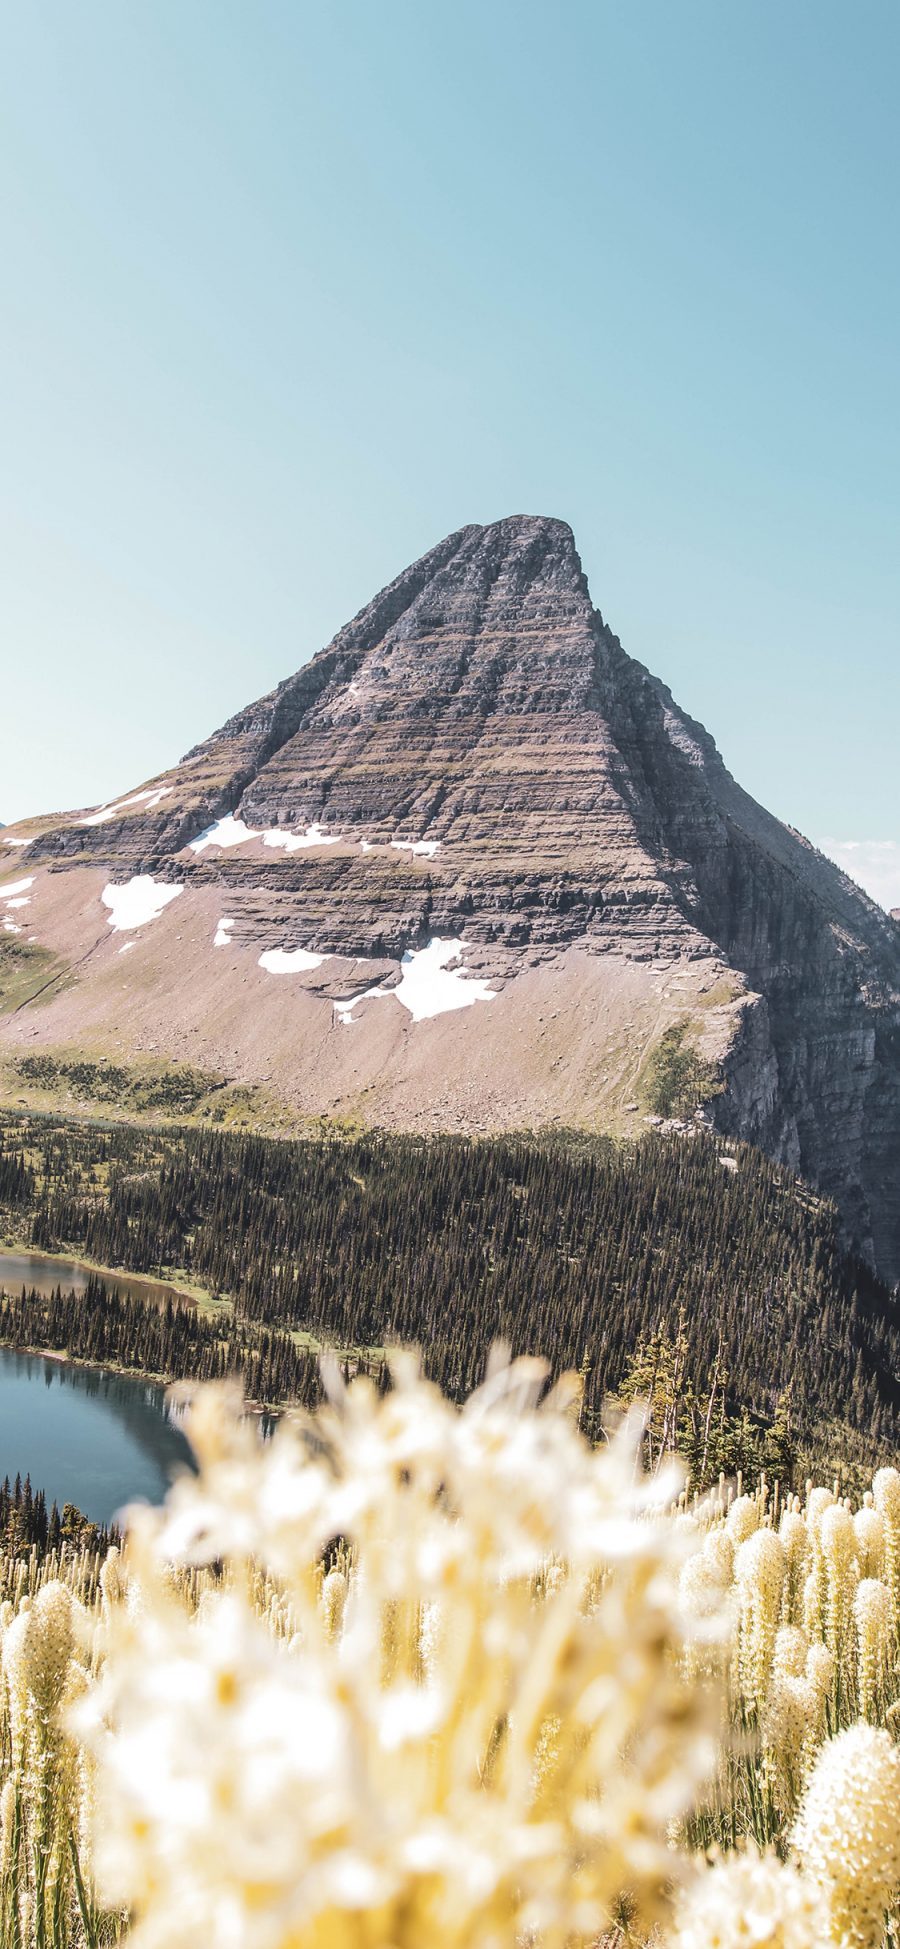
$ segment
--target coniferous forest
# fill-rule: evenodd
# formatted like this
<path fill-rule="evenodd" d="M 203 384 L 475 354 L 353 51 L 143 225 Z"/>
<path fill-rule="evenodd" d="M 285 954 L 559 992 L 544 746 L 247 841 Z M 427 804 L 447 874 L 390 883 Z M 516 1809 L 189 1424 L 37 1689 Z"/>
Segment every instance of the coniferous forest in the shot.
<path fill-rule="evenodd" d="M 201 1131 L 92 1126 L 6 1115 L 0 1123 L 0 1211 L 7 1234 L 42 1251 L 72 1251 L 101 1266 L 181 1276 L 224 1303 L 207 1310 L 116 1295 L 97 1277 L 82 1294 L 10 1294 L 0 1304 L 0 1337 L 8 1344 L 61 1348 L 75 1356 L 174 1378 L 238 1373 L 249 1396 L 268 1403 L 318 1398 L 317 1346 L 332 1345 L 346 1363 L 380 1370 L 384 1349 L 397 1343 L 421 1345 L 428 1373 L 457 1396 L 476 1385 L 492 1342 L 547 1355 L 555 1371 L 574 1366 L 585 1378 L 585 1415 L 598 1425 L 603 1399 L 636 1374 L 643 1392 L 675 1345 L 688 1391 L 716 1382 L 722 1403 L 771 1425 L 787 1399 L 799 1425 L 839 1421 L 891 1446 L 900 1432 L 900 1322 L 897 1299 L 843 1249 L 835 1207 L 754 1151 L 701 1133 L 686 1139 L 651 1135 L 633 1146 L 574 1134 L 485 1139 L 323 1135 L 288 1142 Z"/>
<path fill-rule="evenodd" d="M 274 1405 L 289 1401 L 312 1406 L 320 1397 L 318 1350 L 306 1344 L 297 1345 L 289 1332 L 246 1323 L 227 1314 L 209 1315 L 177 1301 L 144 1301 L 117 1293 L 98 1276 L 91 1277 L 82 1293 L 57 1289 L 48 1297 L 34 1291 L 0 1292 L 0 1343 L 30 1349 L 62 1350 L 93 1365 L 134 1370 L 170 1382 L 186 1378 L 207 1381 L 237 1376 L 248 1399 Z"/>
<path fill-rule="evenodd" d="M 16 1559 L 34 1554 L 39 1558 L 66 1545 L 79 1549 L 94 1549 L 103 1553 L 120 1533 L 115 1528 L 91 1523 L 72 1503 L 66 1503 L 61 1514 L 55 1500 L 48 1506 L 43 1490 L 33 1490 L 29 1474 L 24 1479 L 18 1474 L 13 1483 L 6 1477 L 0 1485 L 0 1558 Z"/>

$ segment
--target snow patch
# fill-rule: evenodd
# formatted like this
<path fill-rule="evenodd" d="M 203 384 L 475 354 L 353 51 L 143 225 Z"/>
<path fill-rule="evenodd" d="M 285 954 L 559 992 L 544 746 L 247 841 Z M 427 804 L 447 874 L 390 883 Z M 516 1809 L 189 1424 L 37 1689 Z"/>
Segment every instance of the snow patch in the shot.
<path fill-rule="evenodd" d="M 174 788 L 170 786 L 163 786 L 158 788 L 150 788 L 131 795 L 117 802 L 108 803 L 89 816 L 77 822 L 81 827 L 90 827 L 97 826 L 112 819 L 128 807 L 142 803 L 146 809 L 150 809 L 159 803 L 165 796 L 170 794 Z"/>
<path fill-rule="evenodd" d="M 231 931 L 235 924 L 235 919 L 231 917 L 223 917 L 218 922 L 213 944 L 216 948 L 231 945 Z"/>
<path fill-rule="evenodd" d="M 198 853 L 210 846 L 231 848 L 260 838 L 265 846 L 290 853 L 315 847 L 338 843 L 338 836 L 326 834 L 317 822 L 298 832 L 280 828 L 264 829 L 250 829 L 242 819 L 229 814 L 208 827 L 190 842 L 191 849 Z"/>
<path fill-rule="evenodd" d="M 430 841 L 426 840 L 413 841 L 396 839 L 392 839 L 389 843 L 393 849 L 410 851 L 415 856 L 433 857 L 440 848 L 441 842 L 434 840 Z"/>
<path fill-rule="evenodd" d="M 719 1154 L 718 1161 L 722 1167 L 733 1173 L 738 1172 L 738 1160 L 732 1156 Z"/>
<path fill-rule="evenodd" d="M 326 834 L 318 822 L 314 822 L 299 834 L 280 828 L 266 830 L 262 836 L 265 845 L 272 848 L 280 848 L 289 853 L 313 847 L 338 843 L 338 835 Z"/>
<path fill-rule="evenodd" d="M 205 829 L 194 839 L 189 842 L 191 849 L 199 853 L 209 846 L 213 845 L 224 849 L 243 844 L 250 840 L 260 837 L 260 833 L 251 829 L 240 819 L 229 813 Z"/>
<path fill-rule="evenodd" d="M 28 896 L 19 896 L 21 897 L 4 900 L 7 910 L 24 908 L 30 904 L 30 900 Z"/>
<path fill-rule="evenodd" d="M 25 894 L 34 885 L 34 876 L 32 875 L 15 882 L 9 883 L 0 888 L 0 899 L 8 906 L 15 904 L 24 904 L 20 901 L 17 901 L 12 897 Z"/>
<path fill-rule="evenodd" d="M 138 875 L 120 886 L 110 882 L 102 891 L 101 901 L 110 908 L 109 923 L 114 931 L 128 931 L 156 919 L 168 904 L 183 891 L 183 883 L 169 884 L 155 881 L 151 875 Z"/>
<path fill-rule="evenodd" d="M 433 936 L 425 948 L 404 952 L 401 963 L 401 981 L 392 989 L 375 986 L 352 998 L 334 1002 L 335 1013 L 344 1024 L 351 1025 L 358 1019 L 352 1014 L 356 1005 L 365 999 L 395 997 L 408 1011 L 415 1022 L 496 998 L 486 980 L 469 977 L 460 963 L 468 945 L 460 939 L 441 939 Z"/>
<path fill-rule="evenodd" d="M 0 843 L 11 846 L 16 847 L 26 846 L 32 843 L 32 837 L 15 837 L 11 835 L 6 835 L 0 834 Z"/>
<path fill-rule="evenodd" d="M 285 949 L 277 948 L 265 951 L 260 955 L 258 965 L 273 974 L 285 974 L 310 970 L 320 966 L 326 956 L 301 949 Z"/>
<path fill-rule="evenodd" d="M 127 941 L 118 951 L 120 955 L 122 955 L 133 949 L 137 944 L 133 941 Z"/>
<path fill-rule="evenodd" d="M 3 931 L 8 934 L 16 935 L 20 935 L 23 930 L 21 926 L 12 921 L 7 919 L 2 923 Z"/>

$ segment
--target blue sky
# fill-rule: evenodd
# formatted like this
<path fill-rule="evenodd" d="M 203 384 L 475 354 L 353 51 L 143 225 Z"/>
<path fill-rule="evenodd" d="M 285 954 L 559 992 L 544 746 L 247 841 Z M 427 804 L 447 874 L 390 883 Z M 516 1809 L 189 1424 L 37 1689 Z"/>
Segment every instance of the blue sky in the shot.
<path fill-rule="evenodd" d="M 248 0 L 19 6 L 7 0 L 0 63 L 0 426 L 0 819 L 110 797 L 152 774 L 315 651 L 379 586 L 451 528 L 520 511 L 554 513 L 572 522 L 596 602 L 625 642 L 713 732 L 733 772 L 772 809 L 816 839 L 856 843 L 855 871 L 900 903 L 900 552 L 898 183 L 900 11 L 893 0 L 725 0 L 548 0 L 346 1 L 340 6 Z"/>

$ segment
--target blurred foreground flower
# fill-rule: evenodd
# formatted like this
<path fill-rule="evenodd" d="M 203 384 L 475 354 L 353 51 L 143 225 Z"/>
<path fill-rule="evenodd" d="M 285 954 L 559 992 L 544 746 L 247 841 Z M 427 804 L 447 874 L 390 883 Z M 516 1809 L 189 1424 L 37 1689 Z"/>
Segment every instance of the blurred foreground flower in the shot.
<path fill-rule="evenodd" d="M 828 1912 L 819 1890 L 791 1865 L 781 1863 L 776 1855 L 749 1847 L 698 1869 L 689 1881 L 678 1904 L 675 1927 L 670 1939 L 671 1949 L 823 1949 L 828 1939 Z"/>
<path fill-rule="evenodd" d="M 361 1378 L 313 1417 L 289 1419 L 263 1444 L 225 1389 L 200 1391 L 189 1423 L 201 1473 L 176 1485 L 163 1512 L 134 1511 L 122 1594 L 107 1606 L 106 1659 L 100 1684 L 77 1708 L 77 1726 L 97 1761 L 96 1870 L 103 1897 L 132 1911 L 134 1949 L 305 1949 L 305 1945 L 509 1945 L 530 1933 L 549 1945 L 595 1938 L 622 1904 L 644 1923 L 663 1913 L 676 1859 L 666 1838 L 714 1764 L 717 1698 L 696 1679 L 691 1636 L 715 1637 L 715 1617 L 692 1623 L 680 1602 L 679 1575 L 696 1540 L 666 1512 L 677 1483 L 638 1478 L 632 1434 L 592 1451 L 575 1427 L 567 1383 L 538 1407 L 546 1369 L 534 1360 L 497 1368 L 460 1412 L 399 1359 L 393 1391 L 382 1397 Z M 172 1564 L 222 1564 L 221 1578 L 192 1606 Z"/>

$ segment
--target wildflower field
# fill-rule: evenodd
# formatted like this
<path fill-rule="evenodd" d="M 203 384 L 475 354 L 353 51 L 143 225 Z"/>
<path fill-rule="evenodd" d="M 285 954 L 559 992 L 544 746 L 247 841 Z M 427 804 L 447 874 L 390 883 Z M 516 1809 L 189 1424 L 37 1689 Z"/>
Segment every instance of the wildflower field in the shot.
<path fill-rule="evenodd" d="M 265 1443 L 227 1388 L 200 1389 L 191 1413 L 200 1474 L 176 1484 L 163 1511 L 135 1510 L 123 1552 L 74 1549 L 0 1560 L 0 1943 L 3 1949 L 93 1949 L 127 1934 L 135 1949 L 362 1949 L 648 1941 L 675 1949 L 729 1949 L 732 1943 L 873 1946 L 892 1939 L 900 1878 L 900 1472 L 883 1467 L 857 1507 L 820 1485 L 784 1498 L 776 1484 L 688 1499 L 675 1473 L 641 1474 L 634 1426 L 593 1448 L 577 1429 L 576 1384 L 564 1378 L 548 1396 L 540 1362 L 499 1363 L 461 1410 L 398 1358 L 391 1392 L 332 1378 L 325 1407 L 286 1419 Z"/>

